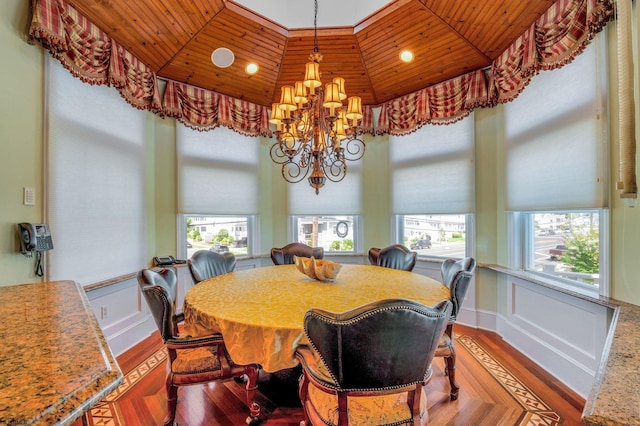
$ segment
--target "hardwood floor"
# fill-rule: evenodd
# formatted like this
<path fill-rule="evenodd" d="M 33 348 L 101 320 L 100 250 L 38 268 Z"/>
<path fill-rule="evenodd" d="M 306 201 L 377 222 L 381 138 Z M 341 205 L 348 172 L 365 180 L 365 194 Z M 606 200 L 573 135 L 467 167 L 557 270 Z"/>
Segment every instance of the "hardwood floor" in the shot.
<path fill-rule="evenodd" d="M 580 418 L 585 401 L 576 394 L 506 343 L 494 333 L 456 325 L 457 347 L 457 378 L 461 386 L 459 399 L 450 402 L 448 378 L 443 374 L 443 359 L 435 359 L 433 379 L 427 386 L 430 425 L 506 425 L 581 425 Z M 247 410 L 243 385 L 229 381 L 180 388 L 176 420 L 181 425 L 245 425 Z M 148 372 L 117 400 L 120 419 L 114 421 L 95 424 L 127 425 L 131 426 L 160 425 L 166 411 L 166 400 L 164 387 L 165 369 L 163 364 Z M 263 425 L 298 425 L 303 415 L 296 393 L 294 372 L 284 372 L 275 375 L 261 374 L 259 402 L 268 416 Z M 163 346 L 157 333 L 117 358 L 124 374 L 135 369 L 142 362 Z M 82 426 L 80 420 L 73 426 Z"/>

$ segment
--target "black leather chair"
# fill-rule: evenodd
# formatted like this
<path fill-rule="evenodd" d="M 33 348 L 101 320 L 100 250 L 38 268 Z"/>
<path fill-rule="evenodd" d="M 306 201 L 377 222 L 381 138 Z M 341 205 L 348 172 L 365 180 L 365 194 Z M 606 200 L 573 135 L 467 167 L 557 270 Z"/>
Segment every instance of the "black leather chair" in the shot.
<path fill-rule="evenodd" d="M 371 248 L 368 253 L 368 257 L 370 264 L 399 270 L 412 271 L 416 265 L 417 253 L 400 244 L 394 244 L 384 248 Z"/>
<path fill-rule="evenodd" d="M 196 284 L 206 279 L 223 274 L 234 271 L 236 264 L 236 258 L 234 254 L 230 252 L 219 253 L 208 250 L 197 250 L 188 261 L 188 266 L 193 279 Z"/>
<path fill-rule="evenodd" d="M 167 399 L 167 414 L 164 420 L 164 425 L 174 425 L 177 403 L 178 387 L 187 385 L 198 384 L 246 375 L 247 379 L 246 392 L 247 402 L 250 412 L 248 422 L 255 424 L 259 422 L 260 406 L 254 401 L 258 380 L 258 365 L 241 366 L 234 363 L 228 356 L 221 333 L 200 337 L 191 337 L 180 334 L 178 324 L 184 317 L 180 314 L 176 314 L 175 298 L 176 290 L 176 274 L 172 268 L 158 270 L 142 269 L 137 275 L 139 285 L 155 321 L 168 352 L 168 365 L 166 381 Z"/>
<path fill-rule="evenodd" d="M 304 425 L 344 425 L 403 424 L 426 425 L 428 420 L 426 397 L 423 387 L 431 380 L 431 362 L 450 315 L 452 307 L 451 301 L 444 301 L 432 308 L 406 299 L 389 299 L 371 303 L 343 313 L 333 313 L 317 309 L 310 309 L 304 316 L 304 332 L 310 344 L 297 346 L 295 354 L 304 369 L 300 387 L 300 397 L 305 413 Z M 368 404 L 358 397 L 371 397 Z M 361 402 L 354 404 L 353 398 Z"/>
<path fill-rule="evenodd" d="M 324 249 L 321 247 L 311 247 L 305 244 L 294 242 L 287 245 L 281 248 L 271 248 L 271 258 L 275 266 L 276 265 L 294 264 L 293 256 L 306 257 L 313 257 L 316 259 L 323 259 L 324 253 Z"/>
<path fill-rule="evenodd" d="M 454 334 L 453 328 L 476 266 L 476 260 L 470 257 L 457 260 L 448 259 L 443 262 L 441 269 L 442 281 L 444 285 L 450 289 L 450 299 L 452 303 L 452 312 L 450 318 L 435 355 L 437 357 L 444 357 L 445 361 L 445 374 L 448 375 L 451 388 L 450 399 L 455 400 L 458 398 L 460 386 L 455 379 L 455 368 L 456 356 Z"/>

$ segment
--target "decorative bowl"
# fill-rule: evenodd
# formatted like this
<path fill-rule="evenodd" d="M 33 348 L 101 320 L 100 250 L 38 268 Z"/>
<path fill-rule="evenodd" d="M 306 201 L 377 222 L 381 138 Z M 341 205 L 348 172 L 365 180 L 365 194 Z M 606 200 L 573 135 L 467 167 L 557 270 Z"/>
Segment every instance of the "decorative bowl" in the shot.
<path fill-rule="evenodd" d="M 304 257 L 294 256 L 294 263 L 298 270 L 311 278 L 322 281 L 331 281 L 335 279 L 342 266 L 342 265 L 328 260 L 316 259 L 313 256 L 308 258 Z"/>

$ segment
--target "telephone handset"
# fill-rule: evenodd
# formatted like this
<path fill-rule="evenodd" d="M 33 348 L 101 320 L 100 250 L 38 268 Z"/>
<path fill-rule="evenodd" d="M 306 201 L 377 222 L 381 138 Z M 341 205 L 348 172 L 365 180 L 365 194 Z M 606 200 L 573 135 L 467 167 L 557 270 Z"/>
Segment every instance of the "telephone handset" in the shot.
<path fill-rule="evenodd" d="M 168 256 L 160 256 L 154 257 L 154 261 L 157 266 L 167 266 L 177 264 L 186 264 L 186 260 L 181 260 L 177 259 L 170 255 Z"/>
<path fill-rule="evenodd" d="M 50 250 L 54 248 L 50 231 L 47 224 L 43 224 L 19 223 L 20 239 L 20 247 L 23 254 L 34 251 L 39 252 Z"/>

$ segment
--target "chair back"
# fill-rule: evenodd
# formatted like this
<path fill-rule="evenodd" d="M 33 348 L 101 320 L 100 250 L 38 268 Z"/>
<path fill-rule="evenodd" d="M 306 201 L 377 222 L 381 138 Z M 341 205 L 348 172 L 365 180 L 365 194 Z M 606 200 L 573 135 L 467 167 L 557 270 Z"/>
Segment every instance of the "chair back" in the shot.
<path fill-rule="evenodd" d="M 432 308 L 413 301 L 402 299 L 388 299 L 371 303 L 343 313 L 333 313 L 318 309 L 310 309 L 304 316 L 304 331 L 309 341 L 329 371 L 336 385 L 336 390 L 352 390 L 383 389 L 420 383 L 428 379 L 431 373 L 431 363 L 440 338 L 447 324 L 452 308 L 450 301 L 444 301 Z"/>
<path fill-rule="evenodd" d="M 394 244 L 387 247 L 380 249 L 377 254 L 376 263 L 379 266 L 400 270 L 408 271 L 412 271 L 415 266 L 417 258 L 417 253 L 400 244 Z M 370 263 L 373 256 L 376 257 L 376 253 L 370 250 L 369 255 Z"/>
<path fill-rule="evenodd" d="M 174 320 L 176 311 L 175 304 L 176 287 L 177 283 L 176 275 L 174 270 L 170 268 L 165 268 L 158 270 L 144 269 L 138 272 L 137 276 L 137 280 L 164 342 L 177 335 L 177 327 Z"/>
<path fill-rule="evenodd" d="M 458 313 L 467 291 L 476 266 L 475 258 L 467 257 L 458 260 L 450 259 L 445 260 L 441 266 L 442 283 L 450 289 L 451 299 L 453 304 L 453 308 L 450 320 L 455 321 Z"/>
<path fill-rule="evenodd" d="M 294 264 L 294 256 L 305 257 L 313 257 L 316 259 L 323 259 L 324 253 L 324 249 L 321 247 L 311 247 L 305 244 L 295 242 L 287 245 L 281 248 L 271 248 L 271 258 L 275 266 L 276 265 Z"/>
<path fill-rule="evenodd" d="M 196 284 L 206 279 L 234 271 L 236 264 L 236 258 L 234 254 L 230 252 L 219 253 L 208 250 L 197 250 L 188 261 L 188 266 L 193 279 Z"/>
<path fill-rule="evenodd" d="M 371 265 L 377 266 L 378 264 L 378 259 L 381 248 L 373 247 L 369 249 L 368 254 L 368 259 Z"/>

